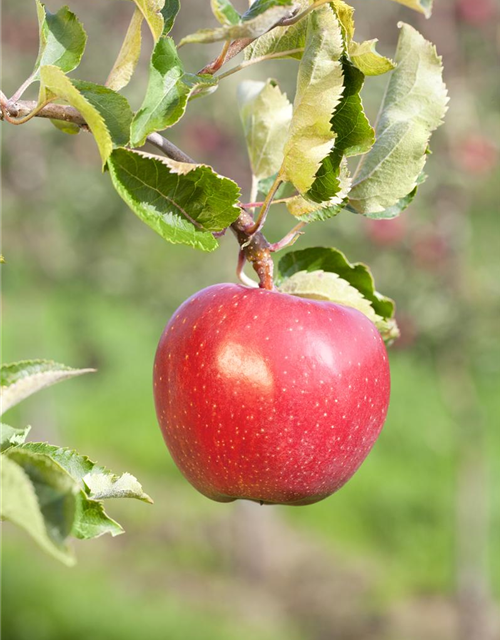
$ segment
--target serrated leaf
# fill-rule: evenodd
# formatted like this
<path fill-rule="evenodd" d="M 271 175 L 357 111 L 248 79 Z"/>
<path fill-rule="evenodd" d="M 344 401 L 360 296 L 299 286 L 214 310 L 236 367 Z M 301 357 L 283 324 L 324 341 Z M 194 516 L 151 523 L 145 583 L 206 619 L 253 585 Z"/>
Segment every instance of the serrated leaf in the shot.
<path fill-rule="evenodd" d="M 45 456 L 20 451 L 16 447 L 8 450 L 1 458 L 2 491 L 1 512 L 2 519 L 7 520 L 26 530 L 43 549 L 67 565 L 73 565 L 75 561 L 72 553 L 65 542 L 71 532 L 76 509 L 76 494 L 78 490 L 71 478 L 54 462 Z"/>
<path fill-rule="evenodd" d="M 400 215 L 411 204 L 415 197 L 418 190 L 418 186 L 426 180 L 427 176 L 422 172 L 417 181 L 417 186 L 408 194 L 392 206 L 380 212 L 374 213 L 369 213 L 364 215 L 368 218 L 379 220 L 383 219 L 387 220 L 392 219 Z"/>
<path fill-rule="evenodd" d="M 395 59 L 398 66 L 392 74 L 376 129 L 376 141 L 371 151 L 362 158 L 356 172 L 350 196 L 350 204 L 358 213 L 372 214 L 384 211 L 412 192 L 424 167 L 430 135 L 442 122 L 448 100 L 446 88 L 443 81 L 441 60 L 434 47 L 409 25 L 401 24 L 401 32 Z"/>
<path fill-rule="evenodd" d="M 40 104 L 50 99 L 61 98 L 77 109 L 82 115 L 93 134 L 102 160 L 103 166 L 113 149 L 113 141 L 104 119 L 100 111 L 86 98 L 82 95 L 74 85 L 71 79 L 66 76 L 60 69 L 54 66 L 45 66 L 40 69 L 40 77 L 41 85 L 39 99 Z"/>
<path fill-rule="evenodd" d="M 377 39 L 375 39 L 359 43 L 351 42 L 349 46 L 349 57 L 353 64 L 366 76 L 375 76 L 383 74 L 394 69 L 396 65 L 392 60 L 379 54 L 376 50 Z"/>
<path fill-rule="evenodd" d="M 177 15 L 180 9 L 180 0 L 165 0 L 165 3 L 161 11 L 163 18 L 164 24 L 162 36 L 168 35 L 172 29 Z"/>
<path fill-rule="evenodd" d="M 241 16 L 229 0 L 211 0 L 211 8 L 214 15 L 220 24 L 225 25 L 235 25 L 241 22 Z"/>
<path fill-rule="evenodd" d="M 140 10 L 136 8 L 133 14 L 123 42 L 117 57 L 106 82 L 106 86 L 113 90 L 118 91 L 128 84 L 134 72 L 140 57 L 142 39 L 141 32 L 141 28 L 144 17 Z"/>
<path fill-rule="evenodd" d="M 77 80 L 71 80 L 72 84 L 83 97 L 99 112 L 103 119 L 110 134 L 113 145 L 115 148 L 127 145 L 129 141 L 130 132 L 130 128 L 133 116 L 132 111 L 126 98 L 113 90 L 111 88 L 89 82 Z"/>
<path fill-rule="evenodd" d="M 76 68 L 80 61 L 85 49 L 87 37 L 82 25 L 76 16 L 66 6 L 62 8 L 55 14 L 50 13 L 40 1 L 36 0 L 39 28 L 39 51 L 31 80 L 34 81 L 39 79 L 39 71 L 42 66 L 49 65 L 57 66 L 66 73 Z"/>
<path fill-rule="evenodd" d="M 333 3 L 337 16 L 341 25 L 345 48 L 346 53 L 353 64 L 365 75 L 371 76 L 380 75 L 394 69 L 395 65 L 393 61 L 379 54 L 376 50 L 377 39 L 366 41 L 361 43 L 357 43 L 353 41 L 355 29 L 354 22 L 354 8 L 340 0 L 334 0 Z"/>
<path fill-rule="evenodd" d="M 284 162 L 280 173 L 283 179 L 291 182 L 302 193 L 306 193 L 311 186 L 322 161 L 329 153 L 334 143 L 335 136 L 330 125 L 330 119 L 342 95 L 343 87 L 342 66 L 340 60 L 343 50 L 342 39 L 338 20 L 328 4 L 309 14 L 306 46 L 299 68 L 293 116 L 284 150 Z"/>
<path fill-rule="evenodd" d="M 344 90 L 340 101 L 331 119 L 331 128 L 335 135 L 334 145 L 329 155 L 323 159 L 314 181 L 307 195 L 308 199 L 318 203 L 323 203 L 333 198 L 342 199 L 346 196 L 351 185 L 342 180 L 341 169 L 344 156 L 349 157 L 365 153 L 369 151 L 375 140 L 375 133 L 364 112 L 360 94 L 364 81 L 364 75 L 352 64 L 344 58 L 342 65 L 344 77 Z"/>
<path fill-rule="evenodd" d="M 83 479 L 85 483 L 89 488 L 91 497 L 98 500 L 113 498 L 137 498 L 147 502 L 152 503 L 151 498 L 144 493 L 140 484 L 134 476 L 126 472 L 120 476 L 116 476 L 108 473 L 98 473 L 94 471 L 86 475 Z"/>
<path fill-rule="evenodd" d="M 165 4 L 170 0 L 133 0 L 136 5 L 141 12 L 149 27 L 155 42 L 163 35 L 164 25 L 163 11 L 165 8 Z"/>
<path fill-rule="evenodd" d="M 391 329 L 390 324 L 375 312 L 371 303 L 362 294 L 359 290 L 335 273 L 317 270 L 312 272 L 304 271 L 297 272 L 283 281 L 279 289 L 282 292 L 305 298 L 328 301 L 356 309 L 369 318 L 381 333 L 385 334 Z"/>
<path fill-rule="evenodd" d="M 92 539 L 108 533 L 114 536 L 124 533 L 122 526 L 107 515 L 101 502 L 89 499 L 82 490 L 77 497 L 75 518 L 71 534 L 79 539 Z"/>
<path fill-rule="evenodd" d="M 110 496 L 98 495 L 92 491 L 91 486 L 98 486 L 119 484 L 118 486 L 127 485 L 129 490 L 127 495 L 111 497 L 124 497 L 133 498 L 152 503 L 151 498 L 143 491 L 142 487 L 135 477 L 128 473 L 117 475 L 105 468 L 93 462 L 88 458 L 71 449 L 58 447 L 50 444 L 29 442 L 22 445 L 21 450 L 47 456 L 63 468 L 89 497 L 95 500 Z M 94 481 L 90 480 L 91 476 L 98 476 Z"/>
<path fill-rule="evenodd" d="M 428 19 L 431 15 L 432 11 L 433 0 L 393 0 L 419 12 L 424 14 Z"/>
<path fill-rule="evenodd" d="M 257 38 L 279 23 L 283 19 L 291 15 L 293 8 L 292 0 L 288 0 L 284 5 L 277 2 L 270 2 L 271 6 L 266 11 L 258 13 L 254 16 L 248 17 L 243 16 L 241 23 L 234 25 L 226 25 L 213 29 L 203 29 L 182 39 L 178 46 L 182 46 L 189 43 L 210 43 L 225 40 L 233 40 L 245 38 Z"/>
<path fill-rule="evenodd" d="M 278 275 L 276 281 L 277 287 L 281 285 L 285 278 L 289 278 L 298 272 L 303 271 L 310 272 L 320 270 L 331 273 L 335 273 L 354 287 L 371 303 L 375 313 L 387 320 L 394 318 L 395 307 L 394 302 L 376 291 L 373 277 L 368 267 L 362 263 L 350 263 L 342 252 L 335 248 L 316 247 L 286 253 L 278 262 Z"/>
<path fill-rule="evenodd" d="M 337 189 L 335 195 L 328 199 L 319 203 L 301 195 L 290 198 L 286 202 L 289 212 L 303 222 L 310 223 L 308 222 L 323 221 L 329 219 L 337 215 L 343 209 L 347 202 L 347 195 L 350 189 L 351 181 L 347 165 L 347 161 L 344 158 L 340 164 L 337 179 Z"/>
<path fill-rule="evenodd" d="M 278 172 L 283 161 L 284 144 L 292 116 L 293 109 L 285 94 L 281 93 L 279 87 L 275 81 L 259 82 L 248 80 L 241 83 L 238 88 L 238 103 L 253 174 L 259 181 Z"/>
<path fill-rule="evenodd" d="M 289 7 L 294 4 L 294 0 L 254 0 L 250 5 L 249 9 L 242 15 L 242 20 L 245 21 L 253 20 L 255 18 L 268 12 L 271 8 L 278 7 Z"/>
<path fill-rule="evenodd" d="M 346 49 L 348 49 L 348 47 L 353 38 L 355 29 L 354 22 L 354 8 L 352 7 L 342 0 L 333 0 L 332 5 L 333 6 L 342 29 L 342 33 Z"/>
<path fill-rule="evenodd" d="M 123 150 L 114 151 L 108 162 L 111 177 L 116 190 L 139 218 L 166 240 L 175 244 L 186 244 L 207 251 L 211 251 L 217 248 L 218 244 L 212 233 L 223 230 L 233 222 L 239 215 L 237 204 L 240 192 L 236 183 L 215 173 L 212 168 L 204 165 L 191 165 L 175 162 L 165 158 Z"/>
<path fill-rule="evenodd" d="M 0 378 L 2 405 L 1 411 L 3 413 L 34 393 L 63 380 L 94 371 L 93 369 L 75 369 L 47 360 L 33 360 L 1 365 L 0 370 Z"/>
<path fill-rule="evenodd" d="M 50 121 L 53 125 L 56 128 L 64 133 L 71 135 L 76 135 L 80 133 L 81 129 L 77 124 L 72 123 L 61 120 L 51 119 Z"/>
<path fill-rule="evenodd" d="M 131 141 L 133 146 L 142 146 L 149 134 L 155 131 L 162 130 L 175 124 L 184 114 L 189 97 L 194 91 L 202 85 L 206 85 L 212 87 L 217 85 L 217 80 L 210 75 L 196 76 L 192 74 L 185 74 L 183 65 L 178 55 L 174 41 L 167 37 L 159 40 L 155 46 L 151 58 L 147 91 L 142 106 L 133 119 L 131 130 Z"/>
<path fill-rule="evenodd" d="M 23 444 L 28 434 L 31 429 L 31 425 L 20 429 L 14 428 L 6 424 L 2 423 L 0 425 L 0 447 L 2 451 L 12 446 Z"/>
<path fill-rule="evenodd" d="M 263 58 L 270 56 L 277 57 L 279 53 L 284 59 L 288 58 L 301 59 L 306 42 L 307 24 L 307 20 L 304 19 L 292 25 L 283 27 L 276 27 L 262 35 L 247 47 L 244 49 L 244 57 L 245 61 Z M 308 0 L 298 0 L 297 5 L 302 10 L 306 8 L 309 4 Z"/>

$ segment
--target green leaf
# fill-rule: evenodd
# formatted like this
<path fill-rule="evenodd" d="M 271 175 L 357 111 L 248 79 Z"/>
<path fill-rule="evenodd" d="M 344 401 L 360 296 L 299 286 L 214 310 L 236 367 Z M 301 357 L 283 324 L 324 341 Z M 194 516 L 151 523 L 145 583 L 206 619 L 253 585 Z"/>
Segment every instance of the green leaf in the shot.
<path fill-rule="evenodd" d="M 311 186 L 322 161 L 329 153 L 333 146 L 335 135 L 330 126 L 330 119 L 341 97 L 343 89 L 343 77 L 340 59 L 343 49 L 340 28 L 337 18 L 328 4 L 309 14 L 306 47 L 299 68 L 293 116 L 284 150 L 285 157 L 281 172 L 283 179 L 290 181 L 302 193 L 306 193 Z"/>
<path fill-rule="evenodd" d="M 344 208 L 347 203 L 347 196 L 351 186 L 351 182 L 347 165 L 347 161 L 344 158 L 339 165 L 339 170 L 335 177 L 336 189 L 333 195 L 319 203 L 306 197 L 299 195 L 288 199 L 286 203 L 290 213 L 305 223 L 327 220 L 335 216 Z"/>
<path fill-rule="evenodd" d="M 262 12 L 247 13 L 242 17 L 242 21 L 238 24 L 234 25 L 226 25 L 213 29 L 203 29 L 182 39 L 178 46 L 182 46 L 189 43 L 208 43 L 226 40 L 233 40 L 245 38 L 257 38 L 272 28 L 283 19 L 291 15 L 293 6 L 291 0 L 288 0 L 285 5 L 271 1 L 268 9 Z"/>
<path fill-rule="evenodd" d="M 1 456 L 2 493 L 1 510 L 1 517 L 25 529 L 44 550 L 68 565 L 73 565 L 75 561 L 66 541 L 71 532 L 76 510 L 76 495 L 78 488 L 65 471 L 54 462 L 45 456 L 21 451 L 16 447 L 10 449 Z"/>
<path fill-rule="evenodd" d="M 141 34 L 141 28 L 144 17 L 140 10 L 137 7 L 134 12 L 119 53 L 106 82 L 106 86 L 113 90 L 118 91 L 128 84 L 134 72 L 140 57 L 142 37 Z"/>
<path fill-rule="evenodd" d="M 41 85 L 39 99 L 39 104 L 58 98 L 63 99 L 80 112 L 93 134 L 101 156 L 103 167 L 113 148 L 113 140 L 101 112 L 85 97 L 80 93 L 71 80 L 58 68 L 54 66 L 45 66 L 40 69 L 40 77 Z"/>
<path fill-rule="evenodd" d="M 149 27 L 153 36 L 155 42 L 160 38 L 164 30 L 164 22 L 163 13 L 169 0 L 134 0 L 135 4 L 141 12 Z"/>
<path fill-rule="evenodd" d="M 185 73 L 174 42 L 170 37 L 159 39 L 155 46 L 151 59 L 147 92 L 140 110 L 136 114 L 133 120 L 131 130 L 131 141 L 133 146 L 142 146 L 150 133 L 172 126 L 183 116 L 190 95 L 201 86 L 206 85 L 212 87 L 217 85 L 217 80 L 209 75 L 197 76 Z"/>
<path fill-rule="evenodd" d="M 87 37 L 82 25 L 74 13 L 66 7 L 61 8 L 56 14 L 51 14 L 40 1 L 36 0 L 39 25 L 39 51 L 31 80 L 38 80 L 40 68 L 46 65 L 53 65 L 58 67 L 66 73 L 76 68 L 80 61 L 85 49 Z"/>
<path fill-rule="evenodd" d="M 111 177 L 115 188 L 123 199 L 139 218 L 166 240 L 175 244 L 186 244 L 207 251 L 213 251 L 219 245 L 212 233 L 226 229 L 239 215 L 238 201 L 240 192 L 236 183 L 215 173 L 212 168 L 204 165 L 192 165 L 175 162 L 165 158 L 129 151 L 123 149 L 114 151 L 108 162 Z"/>
<path fill-rule="evenodd" d="M 214 15 L 221 25 L 235 25 L 240 23 L 241 19 L 240 15 L 233 6 L 230 0 L 211 0 L 211 8 Z"/>
<path fill-rule="evenodd" d="M 5 364 L 0 367 L 0 381 L 2 400 L 2 412 L 6 411 L 34 393 L 49 386 L 66 379 L 94 371 L 94 369 L 75 369 L 47 360 L 33 360 L 29 361 L 22 361 L 10 364 Z"/>
<path fill-rule="evenodd" d="M 127 99 L 122 95 L 107 87 L 89 82 L 77 80 L 71 80 L 73 85 L 81 95 L 85 99 L 97 110 L 102 117 L 110 134 L 113 146 L 115 148 L 127 145 L 129 141 L 130 131 L 133 115 Z"/>
<path fill-rule="evenodd" d="M 425 163 L 430 135 L 442 122 L 448 100 L 446 88 L 443 82 L 441 58 L 437 54 L 434 47 L 409 25 L 401 24 L 401 32 L 396 54 L 397 67 L 391 76 L 376 130 L 376 141 L 371 151 L 362 158 L 356 171 L 350 196 L 350 204 L 358 213 L 371 214 L 382 212 L 396 204 L 414 190 Z"/>
<path fill-rule="evenodd" d="M 80 133 L 81 127 L 73 123 L 62 120 L 51 119 L 50 122 L 59 130 L 67 134 L 72 135 L 76 135 Z"/>
<path fill-rule="evenodd" d="M 162 36 L 168 35 L 172 29 L 177 15 L 180 9 L 180 0 L 165 0 L 165 3 L 161 11 L 163 17 L 164 25 Z"/>
<path fill-rule="evenodd" d="M 290 7 L 294 4 L 294 0 L 254 0 L 251 4 L 248 10 L 243 14 L 242 19 L 244 21 L 249 21 L 254 19 L 257 17 L 266 13 L 271 9 L 277 7 Z"/>
<path fill-rule="evenodd" d="M 393 0 L 419 12 L 424 14 L 428 19 L 431 15 L 432 11 L 433 0 Z"/>
<path fill-rule="evenodd" d="M 398 216 L 411 204 L 415 197 L 419 186 L 421 184 L 426 180 L 427 176 L 422 172 L 417 181 L 417 186 L 408 194 L 404 197 L 400 199 L 397 203 L 381 212 L 364 214 L 367 218 L 376 219 L 391 219 Z"/>
<path fill-rule="evenodd" d="M 394 69 L 396 66 L 392 60 L 379 54 L 376 50 L 377 39 L 373 39 L 361 43 L 351 42 L 349 46 L 349 57 L 353 64 L 366 76 L 375 76 L 383 74 Z"/>
<path fill-rule="evenodd" d="M 12 446 L 24 443 L 25 440 L 28 434 L 31 429 L 31 425 L 20 429 L 14 428 L 6 424 L 2 423 L 0 425 L 0 447 L 2 451 Z"/>
<path fill-rule="evenodd" d="M 287 58 L 300 59 L 304 50 L 306 41 L 307 25 L 308 21 L 304 19 L 295 24 L 284 27 L 276 27 L 262 35 L 247 47 L 244 49 L 244 57 L 245 61 L 264 58 L 271 56 L 278 57 L 278 53 L 283 59 Z M 308 0 L 299 0 L 298 4 L 302 10 L 308 6 Z"/>
<path fill-rule="evenodd" d="M 259 82 L 248 80 L 241 83 L 238 88 L 238 103 L 253 174 L 259 181 L 278 172 L 283 161 L 284 144 L 292 116 L 292 106 L 275 81 Z"/>
<path fill-rule="evenodd" d="M 395 305 L 391 299 L 381 295 L 376 291 L 373 277 L 368 267 L 362 263 L 350 263 L 342 252 L 334 248 L 316 247 L 290 252 L 282 257 L 278 264 L 278 275 L 276 281 L 277 286 L 281 287 L 282 282 L 287 278 L 292 277 L 295 273 L 303 271 L 311 272 L 319 270 L 330 273 L 335 273 L 359 291 L 371 304 L 376 314 L 387 320 L 394 318 Z"/>
<path fill-rule="evenodd" d="M 364 297 L 360 291 L 336 273 L 320 270 L 310 271 L 299 271 L 283 281 L 280 287 L 281 292 L 305 298 L 328 301 L 356 309 L 368 317 L 383 335 L 390 335 L 391 339 L 395 338 L 393 327 L 393 321 L 386 321 L 374 311 L 372 304 Z"/>
<path fill-rule="evenodd" d="M 72 530 L 72 535 L 79 539 L 92 539 L 108 533 L 114 536 L 124 533 L 122 526 L 107 515 L 101 502 L 89 499 L 82 490 L 79 492 L 76 503 L 76 512 Z"/>
<path fill-rule="evenodd" d="M 142 487 L 135 477 L 128 473 L 117 475 L 105 468 L 93 462 L 88 458 L 71 449 L 58 447 L 50 444 L 29 442 L 22 445 L 19 449 L 33 453 L 47 456 L 63 468 L 89 497 L 95 500 L 111 497 L 124 497 L 138 499 L 152 504 L 151 498 L 143 491 Z"/>
<path fill-rule="evenodd" d="M 375 140 L 375 134 L 364 112 L 360 94 L 364 81 L 364 75 L 350 62 L 343 59 L 344 89 L 341 100 L 331 119 L 331 127 L 335 135 L 334 145 L 329 155 L 323 161 L 312 186 L 307 195 L 309 199 L 315 202 L 324 202 L 336 196 L 340 191 L 344 191 L 343 196 L 347 195 L 345 182 L 341 186 L 341 164 L 344 156 L 349 157 L 365 153 L 369 151 Z"/>

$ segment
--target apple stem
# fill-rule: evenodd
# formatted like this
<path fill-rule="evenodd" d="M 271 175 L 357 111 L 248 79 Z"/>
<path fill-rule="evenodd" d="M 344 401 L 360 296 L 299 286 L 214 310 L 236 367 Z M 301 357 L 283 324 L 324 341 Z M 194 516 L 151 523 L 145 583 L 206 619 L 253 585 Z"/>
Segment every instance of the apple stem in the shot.
<path fill-rule="evenodd" d="M 240 256 L 243 252 L 243 257 L 251 263 L 259 278 L 259 287 L 270 290 L 274 289 L 273 275 L 274 265 L 271 255 L 270 244 L 261 232 L 254 233 L 253 230 L 255 224 L 251 215 L 246 210 L 242 209 L 238 219 L 230 226 L 240 245 Z"/>

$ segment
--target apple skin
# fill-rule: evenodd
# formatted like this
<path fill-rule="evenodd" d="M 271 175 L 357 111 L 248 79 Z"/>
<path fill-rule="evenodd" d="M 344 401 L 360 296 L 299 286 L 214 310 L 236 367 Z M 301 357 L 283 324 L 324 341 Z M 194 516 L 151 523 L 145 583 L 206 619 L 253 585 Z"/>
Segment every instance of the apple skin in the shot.
<path fill-rule="evenodd" d="M 177 466 L 192 485 L 207 497 L 220 502 L 229 502 L 241 498 L 269 504 L 306 505 L 322 500 L 343 486 L 359 467 L 373 446 L 385 421 L 390 395 L 390 371 L 385 346 L 375 325 L 359 311 L 333 303 L 301 298 L 277 292 L 231 284 L 220 284 L 203 289 L 182 304 L 166 327 L 159 342 L 154 365 L 154 393 L 157 416 L 166 443 Z"/>

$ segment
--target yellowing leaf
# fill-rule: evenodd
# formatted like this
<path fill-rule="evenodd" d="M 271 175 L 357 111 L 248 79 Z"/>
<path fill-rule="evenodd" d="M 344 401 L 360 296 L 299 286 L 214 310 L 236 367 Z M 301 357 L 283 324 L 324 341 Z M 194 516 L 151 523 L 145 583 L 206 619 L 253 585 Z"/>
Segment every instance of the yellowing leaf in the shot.
<path fill-rule="evenodd" d="M 169 2 L 169 0 L 133 0 L 139 9 L 144 17 L 152 33 L 155 42 L 159 39 L 163 32 L 164 26 L 164 21 L 162 13 L 165 4 Z"/>
<path fill-rule="evenodd" d="M 286 205 L 290 213 L 304 222 L 311 222 L 325 220 L 335 216 L 341 211 L 344 205 L 351 186 L 351 182 L 346 160 L 341 162 L 337 179 L 338 184 L 337 189 L 337 193 L 329 199 L 319 203 L 301 195 L 296 196 L 287 199 Z"/>
<path fill-rule="evenodd" d="M 396 66 L 392 60 L 379 54 L 376 50 L 377 39 L 374 39 L 360 43 L 352 41 L 349 46 L 349 56 L 353 64 L 365 75 L 370 76 L 374 76 L 383 74 L 394 69 Z"/>
<path fill-rule="evenodd" d="M 259 180 L 266 178 L 278 172 L 283 160 L 283 151 L 286 137 L 292 116 L 292 106 L 285 94 L 282 94 L 276 82 L 269 80 L 265 83 L 248 80 L 240 84 L 238 90 L 238 102 L 253 174 Z"/>
<path fill-rule="evenodd" d="M 339 22 L 331 8 L 327 4 L 309 15 L 306 45 L 304 53 L 300 62 L 293 116 L 284 152 L 285 156 L 280 177 L 291 182 L 301 193 L 305 193 L 311 186 L 322 161 L 329 153 L 334 143 L 335 135 L 331 128 L 330 120 L 335 109 L 341 98 L 343 89 L 343 74 L 340 59 L 343 52 L 343 45 Z"/>
<path fill-rule="evenodd" d="M 428 18 L 430 17 L 432 10 L 433 0 L 393 0 L 419 12 L 424 14 Z M 469 2 L 475 2 L 478 0 L 469 0 Z"/>
<path fill-rule="evenodd" d="M 106 162 L 113 149 L 112 139 L 109 131 L 102 116 L 99 112 L 75 87 L 67 76 L 58 68 L 54 66 L 45 66 L 40 69 L 41 88 L 39 102 L 43 102 L 46 99 L 55 97 L 64 99 L 72 106 L 79 110 L 93 134 L 97 143 L 102 160 L 103 166 Z"/>
<path fill-rule="evenodd" d="M 446 88 L 443 81 L 441 59 L 437 54 L 434 46 L 423 38 L 412 26 L 401 24 L 401 32 L 395 59 L 397 66 L 390 79 L 376 131 L 376 141 L 369 153 L 362 157 L 353 180 L 353 187 L 349 196 L 352 207 L 360 213 L 371 214 L 384 211 L 412 192 L 417 185 L 425 163 L 430 135 L 442 122 L 448 100 Z"/>
<path fill-rule="evenodd" d="M 109 75 L 107 80 L 106 85 L 117 92 L 128 84 L 133 74 L 139 60 L 141 49 L 141 28 L 143 20 L 143 15 L 137 7 L 134 12 L 121 48 L 117 58 Z"/>
<path fill-rule="evenodd" d="M 289 16 L 293 7 L 290 0 L 283 6 L 272 6 L 264 12 L 256 15 L 235 25 L 225 25 L 215 29 L 203 29 L 182 39 L 178 46 L 181 46 L 190 43 L 209 43 L 224 40 L 234 40 L 244 38 L 257 38 L 268 31 L 284 18 Z"/>

